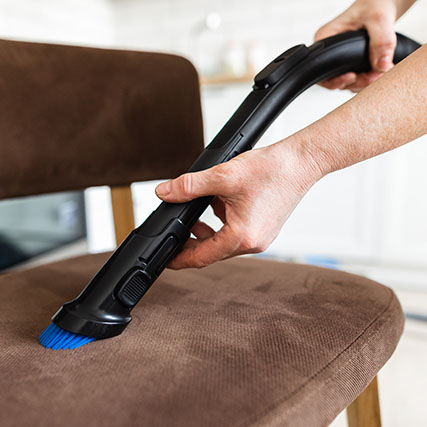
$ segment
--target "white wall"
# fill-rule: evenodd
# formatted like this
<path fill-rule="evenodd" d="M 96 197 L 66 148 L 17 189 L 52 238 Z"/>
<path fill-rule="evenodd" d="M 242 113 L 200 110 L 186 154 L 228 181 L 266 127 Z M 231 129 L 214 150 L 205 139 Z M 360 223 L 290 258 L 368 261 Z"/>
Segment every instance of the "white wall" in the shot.
<path fill-rule="evenodd" d="M 108 0 L 93 0 L 89 1 L 81 0 L 0 0 L 0 37 L 18 40 L 48 42 L 85 45 L 102 46 L 112 45 L 114 33 L 112 23 L 113 13 Z"/>

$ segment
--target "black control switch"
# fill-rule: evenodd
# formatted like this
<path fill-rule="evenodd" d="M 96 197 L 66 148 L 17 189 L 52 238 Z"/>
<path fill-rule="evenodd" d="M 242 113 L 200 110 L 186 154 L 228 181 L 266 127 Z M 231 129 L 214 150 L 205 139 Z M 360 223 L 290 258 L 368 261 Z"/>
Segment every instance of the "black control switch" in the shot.
<path fill-rule="evenodd" d="M 145 273 L 141 270 L 137 270 L 132 272 L 126 280 L 125 283 L 120 286 L 116 294 L 118 299 L 126 306 L 130 308 L 132 307 L 139 301 L 149 288 L 151 284 L 149 279 Z"/>
<path fill-rule="evenodd" d="M 309 54 L 309 49 L 305 45 L 301 44 L 293 47 L 283 53 L 256 75 L 254 80 L 256 88 L 265 88 L 273 85 L 283 77 L 284 77 L 286 73 Z"/>

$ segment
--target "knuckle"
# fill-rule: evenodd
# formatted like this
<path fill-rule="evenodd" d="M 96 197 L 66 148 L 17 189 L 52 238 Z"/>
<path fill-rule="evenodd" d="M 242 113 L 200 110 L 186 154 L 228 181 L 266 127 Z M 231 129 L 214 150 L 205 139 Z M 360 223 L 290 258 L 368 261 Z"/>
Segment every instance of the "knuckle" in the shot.
<path fill-rule="evenodd" d="M 193 178 L 192 174 L 184 174 L 179 178 L 178 183 L 179 189 L 182 195 L 187 196 L 191 195 L 193 190 Z"/>
<path fill-rule="evenodd" d="M 267 246 L 257 235 L 253 234 L 250 234 L 243 237 L 240 244 L 241 249 L 245 252 L 256 253 L 263 252 L 267 247 L 265 246 Z"/>
<path fill-rule="evenodd" d="M 200 269 L 206 267 L 208 265 L 204 260 L 197 258 L 193 258 L 192 262 L 192 266 L 195 268 Z"/>
<path fill-rule="evenodd" d="M 372 41 L 372 47 L 376 49 L 390 50 L 394 48 L 396 42 L 395 39 L 391 38 L 387 36 L 383 36 L 380 38 Z"/>
<path fill-rule="evenodd" d="M 260 241 L 256 249 L 258 253 L 259 252 L 265 252 L 263 251 L 267 250 L 268 246 L 269 246 L 267 242 L 263 241 Z"/>
<path fill-rule="evenodd" d="M 186 268 L 193 268 L 200 269 L 207 266 L 208 264 L 205 260 L 200 257 L 194 249 L 192 249 L 187 252 L 185 263 Z"/>
<path fill-rule="evenodd" d="M 373 10 L 369 15 L 370 20 L 376 22 L 384 22 L 385 20 L 389 20 L 390 16 L 390 14 L 388 10 L 384 8 L 377 8 Z"/>
<path fill-rule="evenodd" d="M 241 239 L 240 244 L 240 248 L 243 252 L 247 252 L 251 250 L 252 246 L 252 242 L 249 236 L 245 236 L 245 237 Z"/>
<path fill-rule="evenodd" d="M 215 169 L 215 174 L 216 178 L 226 192 L 235 189 L 238 176 L 239 175 L 238 170 L 231 170 L 228 164 L 218 165 Z"/>
<path fill-rule="evenodd" d="M 215 174 L 219 180 L 228 181 L 233 175 L 233 171 L 232 173 L 231 169 L 228 164 L 221 164 L 216 166 L 214 170 Z"/>

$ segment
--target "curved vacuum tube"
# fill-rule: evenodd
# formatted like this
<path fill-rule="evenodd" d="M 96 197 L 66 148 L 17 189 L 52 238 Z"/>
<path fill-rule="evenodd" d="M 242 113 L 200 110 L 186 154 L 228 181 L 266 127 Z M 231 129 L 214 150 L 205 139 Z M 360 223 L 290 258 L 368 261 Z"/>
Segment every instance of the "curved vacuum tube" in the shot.
<path fill-rule="evenodd" d="M 106 338 L 120 334 L 131 320 L 130 312 L 190 236 L 190 230 L 211 201 L 213 197 L 206 197 L 180 204 L 161 203 L 142 225 L 131 233 L 76 299 L 63 305 L 53 318 L 53 323 L 70 332 L 98 338 Z M 340 34 L 317 42 L 310 46 L 298 45 L 286 51 L 269 64 L 255 77 L 253 89 L 234 114 L 191 167 L 190 172 L 202 170 L 226 161 L 243 152 L 252 148 L 271 124 L 290 102 L 306 89 L 322 80 L 348 72 L 365 72 L 370 70 L 369 55 L 369 39 L 365 30 Z M 399 62 L 421 45 L 398 33 L 394 62 Z"/>

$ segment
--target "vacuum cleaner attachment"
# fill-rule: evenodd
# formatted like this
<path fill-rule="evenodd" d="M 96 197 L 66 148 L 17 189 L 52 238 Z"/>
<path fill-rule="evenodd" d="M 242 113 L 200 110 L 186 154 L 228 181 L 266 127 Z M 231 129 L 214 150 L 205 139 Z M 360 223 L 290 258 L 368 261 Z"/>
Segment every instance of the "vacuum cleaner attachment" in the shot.
<path fill-rule="evenodd" d="M 121 334 L 131 320 L 131 311 L 189 237 L 192 226 L 212 201 L 213 197 L 204 197 L 186 203 L 174 204 L 162 202 L 143 224 L 130 234 L 77 298 L 64 304 L 52 318 L 53 322 L 40 337 L 41 344 L 51 349 L 66 349 L 75 348 L 96 339 L 112 337 Z M 366 31 L 361 30 L 341 34 L 321 40 L 309 46 L 297 45 L 283 53 L 256 75 L 252 91 L 217 135 L 196 160 L 188 172 L 201 171 L 226 161 L 252 148 L 271 124 L 289 103 L 309 87 L 323 80 L 348 72 L 366 72 L 370 70 L 369 55 L 369 39 Z M 394 60 L 396 64 L 419 47 L 418 43 L 398 33 Z"/>

